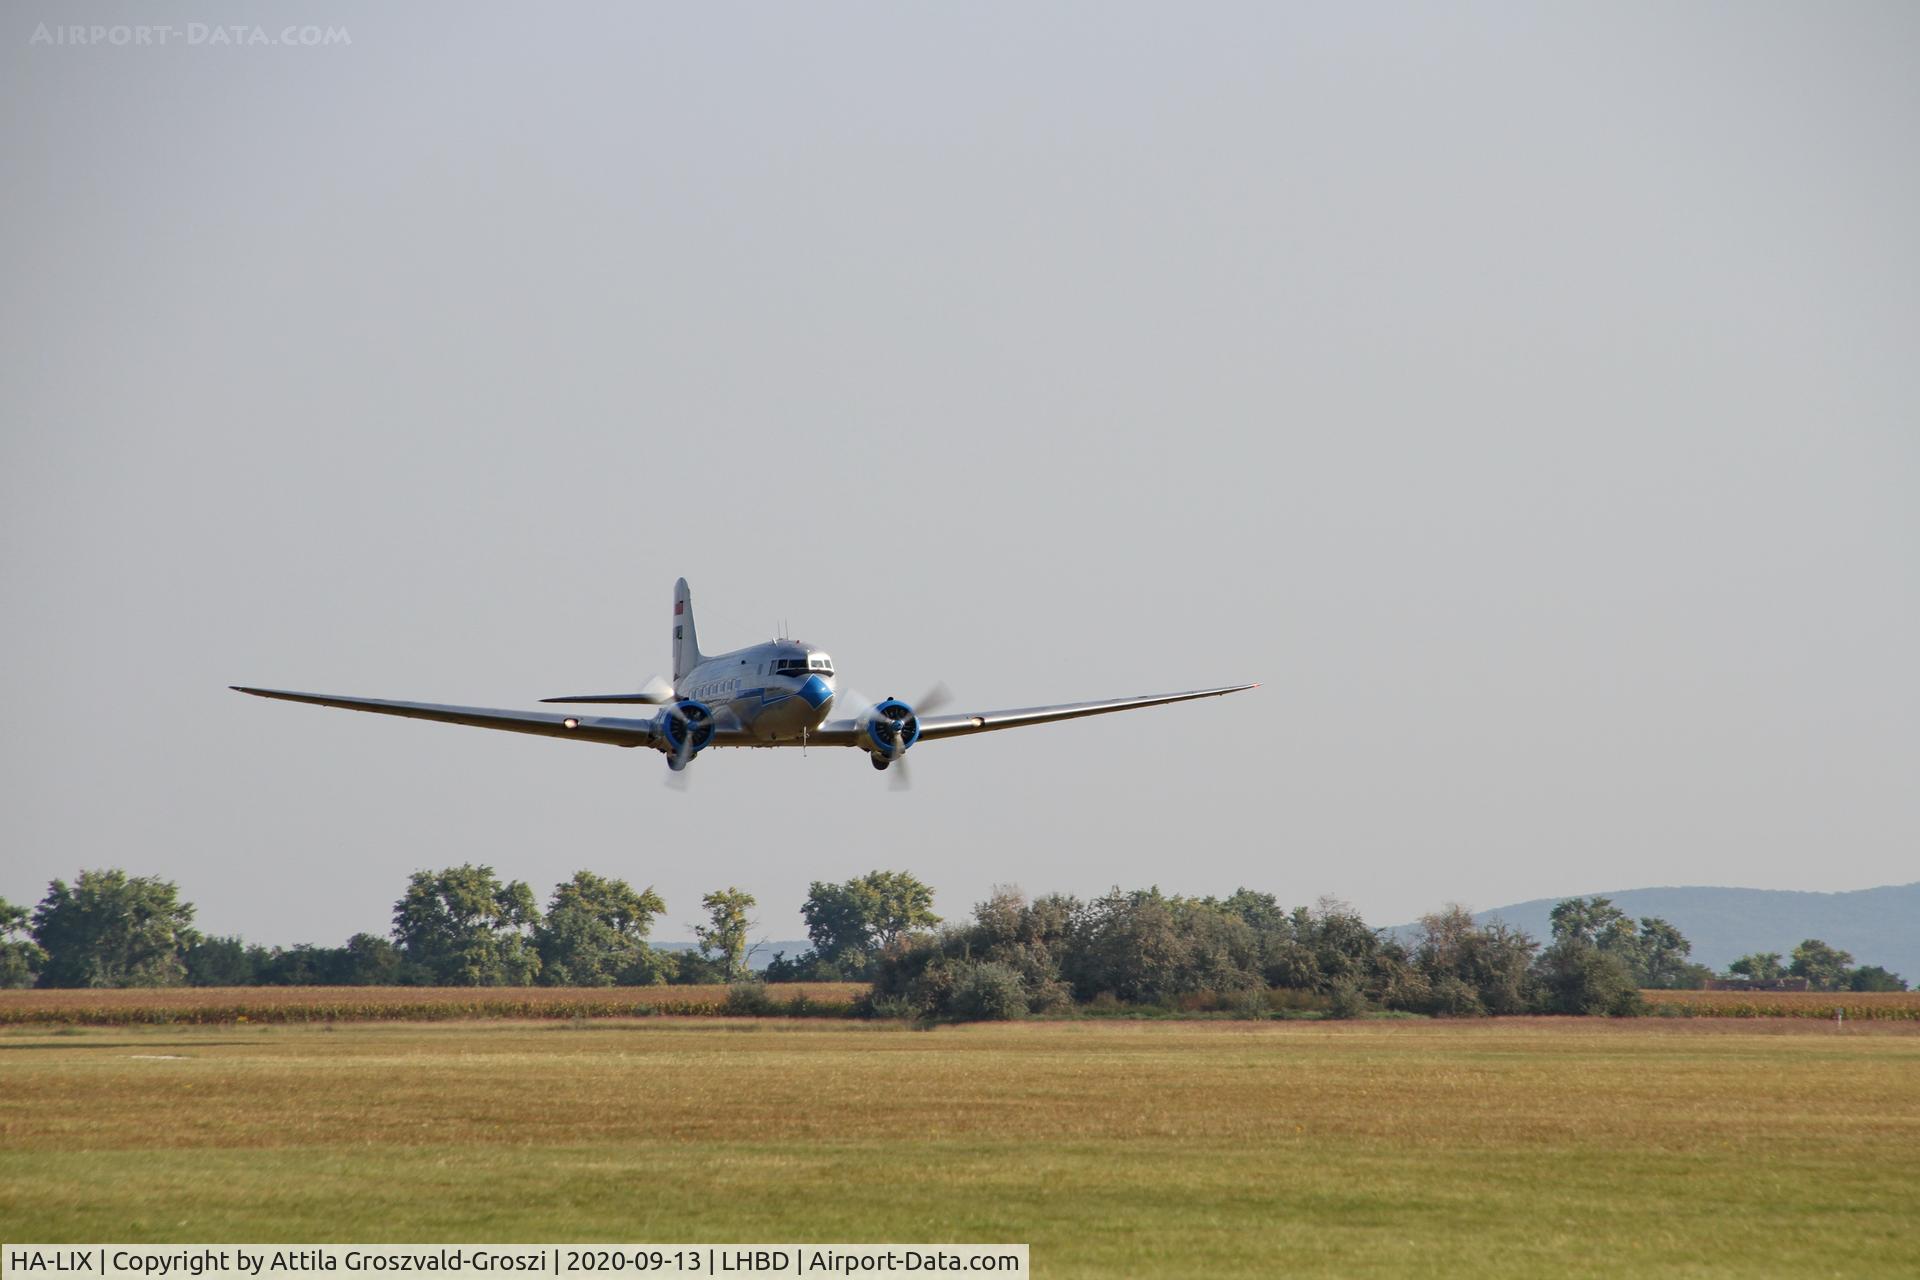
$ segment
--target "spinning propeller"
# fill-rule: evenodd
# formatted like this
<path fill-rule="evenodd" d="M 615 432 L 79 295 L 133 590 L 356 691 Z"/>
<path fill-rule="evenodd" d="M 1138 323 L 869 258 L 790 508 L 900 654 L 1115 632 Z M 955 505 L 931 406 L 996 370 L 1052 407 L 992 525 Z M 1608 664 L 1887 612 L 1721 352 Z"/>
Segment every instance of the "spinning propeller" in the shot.
<path fill-rule="evenodd" d="M 700 701 L 689 698 L 675 703 L 662 715 L 661 730 L 668 746 L 667 759 L 669 770 L 668 785 L 680 790 L 686 786 L 685 770 L 696 754 L 712 740 L 717 726 L 711 709 Z"/>
<path fill-rule="evenodd" d="M 876 769 L 894 771 L 889 790 L 902 791 L 911 789 L 911 777 L 907 762 L 907 751 L 919 737 L 919 716 L 936 710 L 951 700 L 951 690 L 942 682 L 936 684 L 913 705 L 891 697 L 876 704 L 849 689 L 848 698 L 860 707 L 853 718 L 862 723 L 872 747 L 870 754 Z"/>

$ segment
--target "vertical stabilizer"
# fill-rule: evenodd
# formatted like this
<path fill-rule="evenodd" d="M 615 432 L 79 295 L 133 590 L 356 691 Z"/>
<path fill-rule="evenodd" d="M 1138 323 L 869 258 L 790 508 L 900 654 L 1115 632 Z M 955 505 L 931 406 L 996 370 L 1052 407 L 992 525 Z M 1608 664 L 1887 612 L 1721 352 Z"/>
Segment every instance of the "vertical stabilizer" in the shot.
<path fill-rule="evenodd" d="M 703 660 L 698 647 L 690 590 L 686 579 L 682 578 L 675 583 L 673 614 L 672 678 L 677 683 Z"/>

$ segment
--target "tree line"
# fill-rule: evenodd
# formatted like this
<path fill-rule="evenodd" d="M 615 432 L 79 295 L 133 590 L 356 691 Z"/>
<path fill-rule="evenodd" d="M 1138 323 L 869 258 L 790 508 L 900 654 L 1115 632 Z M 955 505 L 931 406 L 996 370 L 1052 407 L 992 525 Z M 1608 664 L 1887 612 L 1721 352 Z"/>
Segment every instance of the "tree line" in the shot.
<path fill-rule="evenodd" d="M 1630 917 L 1603 897 L 1565 899 L 1554 908 L 1546 944 L 1498 923 L 1480 924 L 1457 906 L 1424 917 L 1408 941 L 1372 927 L 1336 900 L 1288 910 L 1274 895 L 1244 888 L 1222 899 L 1117 889 L 1092 900 L 998 889 L 965 923 L 946 925 L 932 911 L 933 889 L 909 873 L 877 870 L 841 883 L 814 882 L 801 909 L 811 948 L 799 957 L 774 956 L 765 981 L 837 980 L 870 982 L 869 1007 L 878 1014 L 921 1017 L 1013 1017 L 1080 1004 L 1269 1008 L 1300 1000 L 1346 1017 L 1372 1009 L 1455 1016 L 1525 1013 L 1626 1014 L 1640 1007 L 1640 989 L 1702 987 L 1713 971 L 1690 960 L 1691 944 L 1669 921 Z M 0 900 L 0 985 L 46 987 L 323 985 L 598 986 L 731 982 L 748 977 L 754 895 L 731 886 L 704 895 L 695 951 L 664 950 L 647 939 L 667 905 L 655 891 L 583 870 L 554 886 L 543 909 L 525 881 L 503 881 L 488 865 L 465 864 L 411 875 L 385 935 L 358 933 L 339 946 L 266 947 L 193 929 L 194 910 L 172 882 L 113 869 L 83 871 L 71 885 L 57 879 L 31 912 Z M 1763 980 L 1792 974 L 1820 990 L 1905 990 L 1903 979 L 1810 938 L 1790 958 L 1758 952 L 1733 963 L 1731 973 Z"/>
<path fill-rule="evenodd" d="M 875 1013 L 920 1017 L 1003 1018 L 1103 1002 L 1183 1008 L 1271 1009 L 1298 995 L 1314 996 L 1334 1016 L 1353 1016 L 1373 1009 L 1450 1016 L 1532 1013 L 1625 1015 L 1640 1011 L 1642 989 L 1701 987 L 1713 971 L 1688 959 L 1692 945 L 1670 922 L 1654 916 L 1633 920 L 1604 897 L 1563 899 L 1551 913 L 1551 939 L 1546 945 L 1500 923 L 1480 924 L 1457 905 L 1422 918 L 1409 942 L 1369 927 L 1349 906 L 1332 900 L 1287 910 L 1272 895 L 1244 888 L 1225 898 L 1169 896 L 1156 889 L 1113 892 L 1087 902 L 1060 894 L 1029 901 L 1016 890 L 998 890 L 965 926 L 912 936 L 876 956 L 871 1001 Z M 1852 968 L 1852 957 L 1815 939 L 1797 947 L 1791 972 L 1823 990 L 1905 990 L 1906 983 L 1879 967 Z"/>

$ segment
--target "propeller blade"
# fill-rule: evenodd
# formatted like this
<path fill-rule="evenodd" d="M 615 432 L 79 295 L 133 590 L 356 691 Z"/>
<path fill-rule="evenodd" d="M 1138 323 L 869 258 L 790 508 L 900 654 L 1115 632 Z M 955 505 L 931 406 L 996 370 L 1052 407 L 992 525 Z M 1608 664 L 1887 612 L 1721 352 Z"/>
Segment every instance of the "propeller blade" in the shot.
<path fill-rule="evenodd" d="M 890 776 L 888 790 L 894 792 L 912 791 L 912 779 L 906 754 L 903 754 L 889 766 L 888 772 Z"/>
<path fill-rule="evenodd" d="M 691 757 L 686 744 L 691 740 L 689 736 L 675 753 L 666 778 L 666 785 L 671 789 L 682 791 L 687 790 L 690 781 L 688 767 Z"/>
<path fill-rule="evenodd" d="M 952 692 L 944 682 L 938 682 L 914 705 L 915 714 L 927 714 L 950 702 L 952 698 Z"/>

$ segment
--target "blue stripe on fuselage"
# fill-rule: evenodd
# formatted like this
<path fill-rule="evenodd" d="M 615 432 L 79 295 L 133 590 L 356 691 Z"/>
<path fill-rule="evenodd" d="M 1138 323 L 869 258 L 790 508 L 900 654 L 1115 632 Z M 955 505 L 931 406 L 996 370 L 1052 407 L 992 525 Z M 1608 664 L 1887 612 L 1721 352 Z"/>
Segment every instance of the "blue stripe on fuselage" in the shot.
<path fill-rule="evenodd" d="M 817 675 L 813 675 L 797 691 L 813 709 L 818 710 L 833 696 L 832 690 L 825 680 Z"/>

